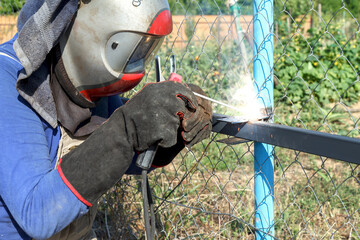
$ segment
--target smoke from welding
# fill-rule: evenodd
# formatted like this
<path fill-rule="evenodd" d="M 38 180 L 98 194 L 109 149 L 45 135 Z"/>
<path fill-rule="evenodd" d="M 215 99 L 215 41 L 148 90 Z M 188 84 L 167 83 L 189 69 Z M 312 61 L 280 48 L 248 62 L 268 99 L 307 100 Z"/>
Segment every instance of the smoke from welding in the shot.
<path fill-rule="evenodd" d="M 228 96 L 227 103 L 232 106 L 236 107 L 239 111 L 235 111 L 231 109 L 226 109 L 226 114 L 234 116 L 240 116 L 243 118 L 250 120 L 256 120 L 262 116 L 261 109 L 262 107 L 257 99 L 257 95 L 254 88 L 253 81 L 249 73 L 239 74 L 238 72 L 237 74 L 233 73 L 232 75 L 236 75 L 230 78 L 234 80 L 231 88 L 229 90 L 227 96 Z"/>

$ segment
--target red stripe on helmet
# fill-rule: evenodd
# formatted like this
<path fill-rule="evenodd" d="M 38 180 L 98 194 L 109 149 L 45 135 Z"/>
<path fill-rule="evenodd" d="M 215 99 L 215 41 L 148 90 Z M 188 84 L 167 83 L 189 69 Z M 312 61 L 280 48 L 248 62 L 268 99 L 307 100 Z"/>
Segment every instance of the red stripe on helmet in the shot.
<path fill-rule="evenodd" d="M 123 93 L 130 90 L 136 86 L 141 80 L 144 76 L 146 72 L 140 72 L 142 73 L 123 74 L 121 78 L 117 81 L 116 82 L 109 85 L 97 88 L 90 89 L 86 89 L 79 92 L 85 97 L 85 98 L 91 101 L 96 101 L 99 97 L 110 96 L 118 94 Z"/>
<path fill-rule="evenodd" d="M 172 15 L 171 14 L 169 10 L 163 10 L 163 11 L 159 13 L 153 21 L 148 32 L 150 34 L 156 35 L 165 36 L 171 33 L 173 29 Z"/>

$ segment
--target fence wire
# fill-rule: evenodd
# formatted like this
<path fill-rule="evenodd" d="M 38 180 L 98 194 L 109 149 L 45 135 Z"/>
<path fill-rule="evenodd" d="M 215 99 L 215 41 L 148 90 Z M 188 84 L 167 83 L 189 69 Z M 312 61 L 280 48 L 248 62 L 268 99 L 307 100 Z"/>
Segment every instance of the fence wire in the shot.
<path fill-rule="evenodd" d="M 276 123 L 359 138 L 358 122 L 360 115 L 359 93 L 360 89 L 359 75 L 360 57 L 359 35 L 360 31 L 359 14 L 360 5 L 352 1 L 275 0 L 273 33 L 274 41 L 274 101 L 273 118 Z M 254 143 L 236 139 L 235 144 L 225 144 L 222 140 L 230 137 L 214 133 L 210 138 L 189 149 L 184 149 L 171 164 L 161 169 L 154 170 L 149 176 L 155 201 L 157 224 L 156 239 L 255 239 L 254 214 Z M 210 97 L 240 107 L 244 112 L 237 112 L 214 105 L 214 112 L 233 115 L 249 114 L 247 107 L 254 108 L 253 79 L 253 63 L 252 0 L 233 1 L 197 0 L 169 0 L 174 19 L 174 31 L 166 39 L 160 51 L 163 75 L 167 76 L 170 72 L 170 56 L 175 54 L 177 61 L 177 72 L 183 76 L 186 83 L 194 83 L 200 85 Z M 275 146 L 274 151 L 275 165 L 274 169 L 275 239 L 360 239 L 360 166 Z M 137 176 L 127 176 L 99 201 L 99 209 L 94 228 L 100 239 L 146 239 L 142 217 L 141 178 Z M 17 12 L 21 7 L 21 1 L 2 1 L 0 5 L 0 41 L 9 40 L 13 36 Z M 146 83 L 155 81 L 155 66 L 151 65 L 147 72 L 146 79 L 134 91 L 124 96 L 129 97 Z"/>

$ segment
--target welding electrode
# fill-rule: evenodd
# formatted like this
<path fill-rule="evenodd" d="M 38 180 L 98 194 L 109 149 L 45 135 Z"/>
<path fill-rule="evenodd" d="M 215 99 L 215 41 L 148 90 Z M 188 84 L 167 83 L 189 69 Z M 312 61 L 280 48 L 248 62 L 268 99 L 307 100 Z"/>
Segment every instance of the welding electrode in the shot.
<path fill-rule="evenodd" d="M 214 99 L 208 97 L 195 92 L 193 92 L 194 94 L 195 95 L 199 97 L 212 102 L 218 104 L 232 109 L 237 111 L 241 111 L 240 109 L 225 103 L 223 103 Z"/>

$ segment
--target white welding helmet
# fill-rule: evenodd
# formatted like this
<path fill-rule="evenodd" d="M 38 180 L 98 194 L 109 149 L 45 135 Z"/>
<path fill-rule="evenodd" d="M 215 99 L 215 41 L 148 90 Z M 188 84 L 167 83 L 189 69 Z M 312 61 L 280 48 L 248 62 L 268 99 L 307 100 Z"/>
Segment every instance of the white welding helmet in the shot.
<path fill-rule="evenodd" d="M 167 0 L 82 0 L 78 11 L 72 25 L 60 40 L 61 59 L 69 79 L 78 91 L 89 101 L 93 101 L 99 97 L 108 96 L 128 91 L 137 85 L 145 75 L 145 66 L 153 59 L 165 36 L 172 32 L 172 19 Z"/>

